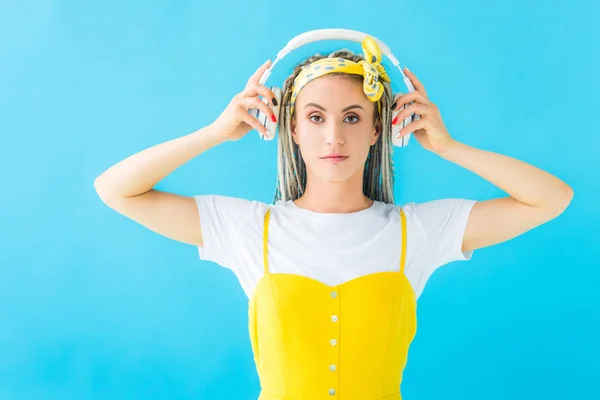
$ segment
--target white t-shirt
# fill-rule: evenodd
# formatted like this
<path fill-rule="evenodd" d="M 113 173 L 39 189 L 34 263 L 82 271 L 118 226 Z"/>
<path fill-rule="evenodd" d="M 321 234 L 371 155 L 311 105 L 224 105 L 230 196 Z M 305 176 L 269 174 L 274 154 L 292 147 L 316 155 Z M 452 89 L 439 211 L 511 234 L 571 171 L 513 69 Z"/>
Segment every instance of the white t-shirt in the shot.
<path fill-rule="evenodd" d="M 271 207 L 268 236 L 268 259 L 269 271 L 273 273 L 282 272 L 302 275 L 322 282 L 328 285 L 338 285 L 361 276 L 382 271 L 397 271 L 400 267 L 401 233 L 399 206 L 376 201 L 367 209 L 358 212 L 341 214 L 319 213 L 300 208 L 291 201 L 272 204 L 232 197 L 216 195 L 196 195 L 195 199 L 199 210 L 204 245 L 198 248 L 201 259 L 213 262 L 234 272 L 248 298 L 252 295 L 255 286 L 264 273 L 263 242 L 264 214 Z M 418 299 L 427 280 L 438 267 L 456 260 L 471 260 L 472 252 L 465 253 L 461 251 L 463 237 L 470 212 L 476 201 L 464 199 L 441 199 L 418 204 L 409 203 L 402 206 L 407 222 L 407 249 L 405 273 Z"/>

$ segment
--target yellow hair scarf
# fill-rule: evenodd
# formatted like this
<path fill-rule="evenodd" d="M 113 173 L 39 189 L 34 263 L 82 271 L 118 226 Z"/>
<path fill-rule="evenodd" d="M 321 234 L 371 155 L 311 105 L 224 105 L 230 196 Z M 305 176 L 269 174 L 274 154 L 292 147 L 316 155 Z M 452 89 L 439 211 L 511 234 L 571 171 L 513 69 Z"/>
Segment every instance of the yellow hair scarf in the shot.
<path fill-rule="evenodd" d="M 312 80 L 324 75 L 336 72 L 359 75 L 364 77 L 363 84 L 363 90 L 367 97 L 373 102 L 377 102 L 381 97 L 384 91 L 384 87 L 380 80 L 390 82 L 390 79 L 381 63 L 382 57 L 381 51 L 378 45 L 374 39 L 370 37 L 366 37 L 361 44 L 365 60 L 362 60 L 357 63 L 343 58 L 325 58 L 314 62 L 304 67 L 295 79 L 292 88 L 290 103 L 290 114 L 293 114 L 295 101 L 298 94 L 302 88 Z M 381 106 L 378 102 L 379 111 Z"/>

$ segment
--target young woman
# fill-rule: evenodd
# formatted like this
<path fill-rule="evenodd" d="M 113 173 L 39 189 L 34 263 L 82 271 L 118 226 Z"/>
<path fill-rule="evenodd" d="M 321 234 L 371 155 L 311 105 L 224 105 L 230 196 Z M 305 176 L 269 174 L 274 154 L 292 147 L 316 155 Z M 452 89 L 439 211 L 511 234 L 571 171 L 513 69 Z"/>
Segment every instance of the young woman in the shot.
<path fill-rule="evenodd" d="M 416 90 L 394 101 L 378 47 L 367 39 L 363 42 L 364 56 L 341 50 L 326 57 L 317 54 L 297 67 L 285 82 L 279 116 L 273 113 L 275 94 L 258 81 L 270 64 L 262 65 L 212 124 L 193 133 L 146 149 L 111 167 L 94 181 L 98 194 L 109 207 L 152 230 L 167 237 L 197 246 L 201 257 L 234 271 L 249 299 L 249 333 L 262 388 L 260 399 L 401 399 L 400 386 L 409 348 L 416 331 L 416 302 L 426 282 L 435 269 L 451 261 L 470 259 L 474 250 L 504 242 L 559 216 L 574 197 L 571 187 L 554 176 L 521 161 L 458 142 L 448 133 L 437 106 L 429 99 L 424 86 L 412 72 L 405 70 Z M 274 204 L 216 195 L 182 196 L 153 189 L 158 182 L 181 165 L 218 144 L 240 139 L 254 128 L 264 135 L 272 135 L 247 110 L 258 109 L 278 123 L 279 181 Z M 414 113 L 422 117 L 400 131 L 401 135 L 411 132 L 423 148 L 478 175 L 505 191 L 510 196 L 482 201 L 463 199 L 441 199 L 419 204 L 394 205 L 391 126 Z M 411 104 L 392 121 L 392 110 Z M 260 98 L 273 99 L 266 105 Z"/>

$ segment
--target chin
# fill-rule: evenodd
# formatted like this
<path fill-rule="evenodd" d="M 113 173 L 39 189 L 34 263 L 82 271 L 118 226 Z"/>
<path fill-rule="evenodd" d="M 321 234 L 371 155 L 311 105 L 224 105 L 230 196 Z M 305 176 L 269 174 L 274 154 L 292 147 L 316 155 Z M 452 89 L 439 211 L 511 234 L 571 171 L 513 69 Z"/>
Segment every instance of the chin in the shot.
<path fill-rule="evenodd" d="M 335 183 L 333 182 L 341 182 L 348 181 L 352 176 L 352 174 L 347 174 L 341 175 L 343 174 L 325 174 L 321 173 L 320 175 L 319 173 L 319 178 L 323 181 Z"/>
<path fill-rule="evenodd" d="M 338 164 L 324 163 L 320 160 L 320 162 L 316 163 L 318 165 L 307 166 L 311 173 L 320 180 L 328 182 L 341 182 L 349 180 L 358 173 L 362 174 L 362 169 L 353 168 L 353 165 L 344 165 L 344 162 Z"/>

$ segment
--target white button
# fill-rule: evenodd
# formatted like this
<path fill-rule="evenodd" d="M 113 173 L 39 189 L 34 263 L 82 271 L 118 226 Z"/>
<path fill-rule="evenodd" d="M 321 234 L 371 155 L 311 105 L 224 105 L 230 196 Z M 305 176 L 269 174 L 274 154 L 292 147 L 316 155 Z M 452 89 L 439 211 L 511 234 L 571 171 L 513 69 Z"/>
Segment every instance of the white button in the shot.
<path fill-rule="evenodd" d="M 335 395 L 335 393 L 336 393 L 334 389 L 330 389 L 329 392 L 330 395 Z"/>
<path fill-rule="evenodd" d="M 337 344 L 337 340 L 335 339 L 331 339 L 330 342 L 332 346 L 335 346 Z"/>
<path fill-rule="evenodd" d="M 335 291 L 331 293 L 331 297 L 334 298 L 338 297 L 337 296 L 337 291 L 336 293 Z"/>
<path fill-rule="evenodd" d="M 331 318 L 331 319 L 333 322 L 337 322 L 338 318 L 336 315 L 333 315 Z"/>
<path fill-rule="evenodd" d="M 330 365 L 330 369 L 331 371 L 335 371 L 336 370 L 336 366 L 337 365 L 334 364 Z"/>

